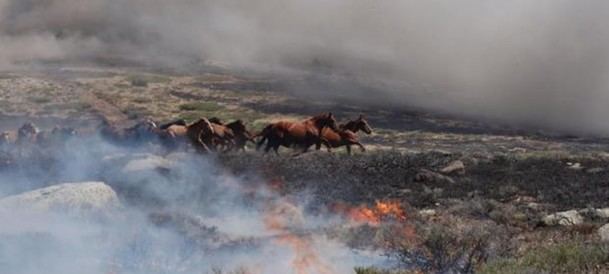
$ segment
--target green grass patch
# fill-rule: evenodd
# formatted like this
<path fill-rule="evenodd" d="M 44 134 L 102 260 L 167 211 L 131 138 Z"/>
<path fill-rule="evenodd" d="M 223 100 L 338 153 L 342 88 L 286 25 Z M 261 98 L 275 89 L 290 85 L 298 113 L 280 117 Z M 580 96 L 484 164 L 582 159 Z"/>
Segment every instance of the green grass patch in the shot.
<path fill-rule="evenodd" d="M 38 104 L 43 104 L 51 102 L 52 99 L 50 97 L 42 96 L 33 96 L 28 98 L 29 101 Z"/>
<path fill-rule="evenodd" d="M 609 245 L 596 243 L 592 244 L 580 242 L 568 242 L 539 248 L 528 251 L 520 258 L 506 259 L 502 259 L 491 262 L 483 266 L 479 273 L 492 274 L 533 273 L 595 273 L 599 268 L 606 269 L 609 267 Z"/>
<path fill-rule="evenodd" d="M 223 109 L 224 107 L 214 102 L 194 102 L 190 103 L 186 103 L 179 106 L 179 109 L 183 111 L 190 111 L 209 112 L 213 112 L 218 111 Z"/>

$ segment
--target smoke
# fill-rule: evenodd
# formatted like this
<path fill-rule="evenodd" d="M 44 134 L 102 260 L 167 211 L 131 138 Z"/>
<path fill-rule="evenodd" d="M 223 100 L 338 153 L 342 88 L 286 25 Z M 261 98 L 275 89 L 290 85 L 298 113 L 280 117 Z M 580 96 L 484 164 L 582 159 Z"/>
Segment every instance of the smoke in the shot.
<path fill-rule="evenodd" d="M 178 66 L 200 60 L 283 75 L 304 75 L 311 83 L 296 90 L 325 97 L 348 97 L 362 103 L 372 103 L 399 108 L 414 106 L 450 113 L 502 121 L 521 126 L 531 126 L 583 133 L 609 134 L 608 113 L 608 39 L 609 3 L 601 0 L 569 1 L 565 0 L 517 1 L 348 1 L 342 0 L 320 1 L 245 1 L 241 0 L 219 1 L 89 0 L 76 2 L 68 0 L 0 0 L 0 60 L 11 63 L 61 59 L 83 59 L 95 57 L 118 57 L 160 65 Z"/>
<path fill-rule="evenodd" d="M 157 150 L 157 146 L 146 146 L 140 150 L 113 146 L 96 137 L 78 137 L 71 140 L 63 147 L 40 148 L 22 145 L 6 151 L 17 158 L 14 168 L 0 170 L 0 198 L 6 196 L 62 182 L 103 180 L 118 192 L 123 206 L 100 212 L 96 211 L 51 210 L 47 211 L 7 208 L 4 202 L 0 208 L 0 268 L 3 273 L 47 273 L 51 274 L 90 273 L 94 274 L 123 273 L 211 273 L 214 268 L 223 269 L 224 273 L 351 273 L 355 266 L 387 265 L 387 259 L 375 250 L 354 250 L 328 233 L 342 227 L 353 228 L 355 224 L 339 216 L 326 213 L 313 214 L 308 208 L 308 195 L 302 193 L 286 196 L 279 195 L 254 174 L 246 178 L 228 174 L 211 159 L 188 153 L 176 152 L 163 157 L 148 152 Z M 65 197 L 67 203 L 73 203 L 74 197 Z M 242 267 L 248 272 L 234 272 Z M 58 195 L 51 192 L 42 195 Z"/>

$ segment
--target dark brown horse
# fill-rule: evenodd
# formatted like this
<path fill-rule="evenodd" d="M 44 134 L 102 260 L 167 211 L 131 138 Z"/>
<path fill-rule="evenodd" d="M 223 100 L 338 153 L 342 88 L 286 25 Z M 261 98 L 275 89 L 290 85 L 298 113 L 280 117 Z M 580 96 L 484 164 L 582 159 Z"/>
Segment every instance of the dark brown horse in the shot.
<path fill-rule="evenodd" d="M 367 134 L 371 134 L 372 130 L 368 122 L 363 115 L 359 114 L 361 115 L 355 120 L 350 121 L 345 124 L 341 124 L 340 123 L 339 128 L 343 130 L 349 130 L 353 132 L 353 133 L 357 133 L 360 130 L 364 131 Z"/>
<path fill-rule="evenodd" d="M 187 126 L 179 125 L 172 125 L 160 133 L 165 138 L 170 138 L 175 141 L 179 142 L 181 141 L 191 145 L 195 147 L 198 151 L 206 153 L 206 152 L 210 152 L 209 145 L 208 145 L 214 133 L 214 129 L 211 123 L 206 118 L 202 118 L 195 122 Z"/>
<path fill-rule="evenodd" d="M 18 129 L 17 138 L 16 142 L 19 144 L 31 143 L 35 143 L 36 141 L 36 137 L 39 133 L 39 129 L 32 123 L 31 122 L 27 122 Z"/>
<path fill-rule="evenodd" d="M 329 128 L 322 129 L 322 135 L 325 140 L 327 140 L 327 144 L 324 143 L 330 152 L 330 148 L 335 148 L 343 146 L 346 146 L 346 149 L 349 155 L 351 154 L 351 145 L 355 145 L 359 146 L 363 153 L 365 151 L 365 147 L 361 144 L 358 137 L 356 133 L 360 130 L 364 131 L 367 134 L 371 134 L 372 130 L 369 124 L 363 116 L 362 114 L 358 119 L 350 121 L 347 123 L 339 126 L 340 130 L 333 130 Z"/>
<path fill-rule="evenodd" d="M 149 119 L 143 120 L 132 126 L 127 128 L 119 127 L 104 118 L 101 125 L 100 134 L 105 139 L 114 143 L 131 145 L 136 144 L 142 144 L 146 141 L 150 141 L 155 140 L 158 136 L 158 128 L 155 122 Z"/>
<path fill-rule="evenodd" d="M 255 143 L 253 140 L 253 136 L 247 129 L 244 122 L 241 120 L 237 120 L 225 125 L 230 129 L 231 129 L 234 135 L 234 145 L 233 149 L 238 151 L 240 150 L 245 151 L 245 147 L 248 141 Z"/>
<path fill-rule="evenodd" d="M 296 146 L 303 149 L 302 153 L 305 153 L 311 145 L 315 144 L 318 149 L 321 145 L 321 143 L 328 143 L 323 138 L 321 134 L 323 129 L 327 127 L 334 130 L 338 130 L 334 116 L 330 111 L 330 113 L 318 115 L 299 122 L 285 121 L 281 121 L 271 124 L 264 128 L 262 132 L 255 136 L 261 136 L 262 138 L 257 144 L 257 150 L 267 141 L 265 149 L 265 153 L 269 151 L 271 148 L 277 153 L 280 146 L 291 147 Z"/>

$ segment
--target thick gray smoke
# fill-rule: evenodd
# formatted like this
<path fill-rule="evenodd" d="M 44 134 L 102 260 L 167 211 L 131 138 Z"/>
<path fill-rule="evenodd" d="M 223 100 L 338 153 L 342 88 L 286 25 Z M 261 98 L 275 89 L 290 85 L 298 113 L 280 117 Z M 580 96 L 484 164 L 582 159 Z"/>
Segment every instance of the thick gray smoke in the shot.
<path fill-rule="evenodd" d="M 351 223 L 337 215 L 311 214 L 306 209 L 306 194 L 293 197 L 281 196 L 253 178 L 245 179 L 227 174 L 210 159 L 194 154 L 179 152 L 161 156 L 148 153 L 154 146 L 139 151 L 115 146 L 94 137 L 83 137 L 70 140 L 64 148 L 40 152 L 37 147 L 17 146 L 8 153 L 22 158 L 17 166 L 0 170 L 0 272 L 10 274 L 48 273 L 53 274 L 89 273 L 94 274 L 123 273 L 135 274 L 170 273 L 198 274 L 207 273 L 351 273 L 354 267 L 386 263 L 386 258 L 373 250 L 355 251 L 342 242 L 327 236 L 326 230 Z M 122 205 L 104 210 L 76 210 L 82 197 L 77 195 L 60 197 L 70 211 L 63 207 L 39 208 L 44 198 L 26 200 L 16 208 L 7 207 L 6 196 L 63 182 L 74 182 L 103 180 L 119 193 Z M 57 196 L 57 192 L 45 190 L 41 196 Z M 216 267 L 227 272 L 213 272 Z"/>
<path fill-rule="evenodd" d="M 464 1 L 351 1 L 341 0 L 319 1 L 276 0 L 256 1 L 235 0 L 223 1 L 88 0 L 75 2 L 70 0 L 0 0 L 0 60 L 9 63 L 41 60 L 117 57 L 168 65 L 202 60 L 236 67 L 310 76 L 329 85 L 311 85 L 309 89 L 320 89 L 322 95 L 341 95 L 373 98 L 362 102 L 387 103 L 395 107 L 418 106 L 450 113 L 497 119 L 516 124 L 609 135 L 608 87 L 609 19 L 609 2 L 600 0 L 569 1 L 565 0 L 513 1 L 468 0 Z"/>

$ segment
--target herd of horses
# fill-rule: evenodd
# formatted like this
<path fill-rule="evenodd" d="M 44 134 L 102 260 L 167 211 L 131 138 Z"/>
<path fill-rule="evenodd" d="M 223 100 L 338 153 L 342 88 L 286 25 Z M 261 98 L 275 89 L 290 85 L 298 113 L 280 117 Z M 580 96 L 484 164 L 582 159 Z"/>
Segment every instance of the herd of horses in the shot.
<path fill-rule="evenodd" d="M 104 119 L 98 129 L 100 136 L 108 141 L 118 144 L 138 144 L 152 142 L 157 142 L 169 149 L 192 148 L 201 153 L 236 151 L 245 151 L 248 142 L 254 143 L 258 151 L 264 146 L 265 154 L 271 150 L 278 154 L 280 146 L 297 149 L 302 153 L 307 152 L 314 144 L 319 151 L 322 145 L 326 147 L 329 152 L 334 148 L 345 146 L 350 155 L 352 145 L 358 146 L 363 152 L 365 148 L 359 140 L 357 133 L 361 131 L 371 135 L 372 130 L 368 122 L 362 114 L 356 119 L 339 125 L 331 112 L 318 115 L 299 121 L 282 120 L 269 124 L 258 133 L 252 134 L 241 119 L 228 123 L 223 123 L 219 118 L 201 118 L 190 124 L 183 120 L 178 120 L 163 124 L 159 124 L 151 119 L 142 120 L 132 127 L 124 128 L 118 127 Z M 69 128 L 56 127 L 49 131 L 39 131 L 34 124 L 27 122 L 14 134 L 6 132 L 0 134 L 0 145 L 5 146 L 9 144 L 32 144 L 47 145 L 64 140 L 78 134 L 75 129 Z"/>

